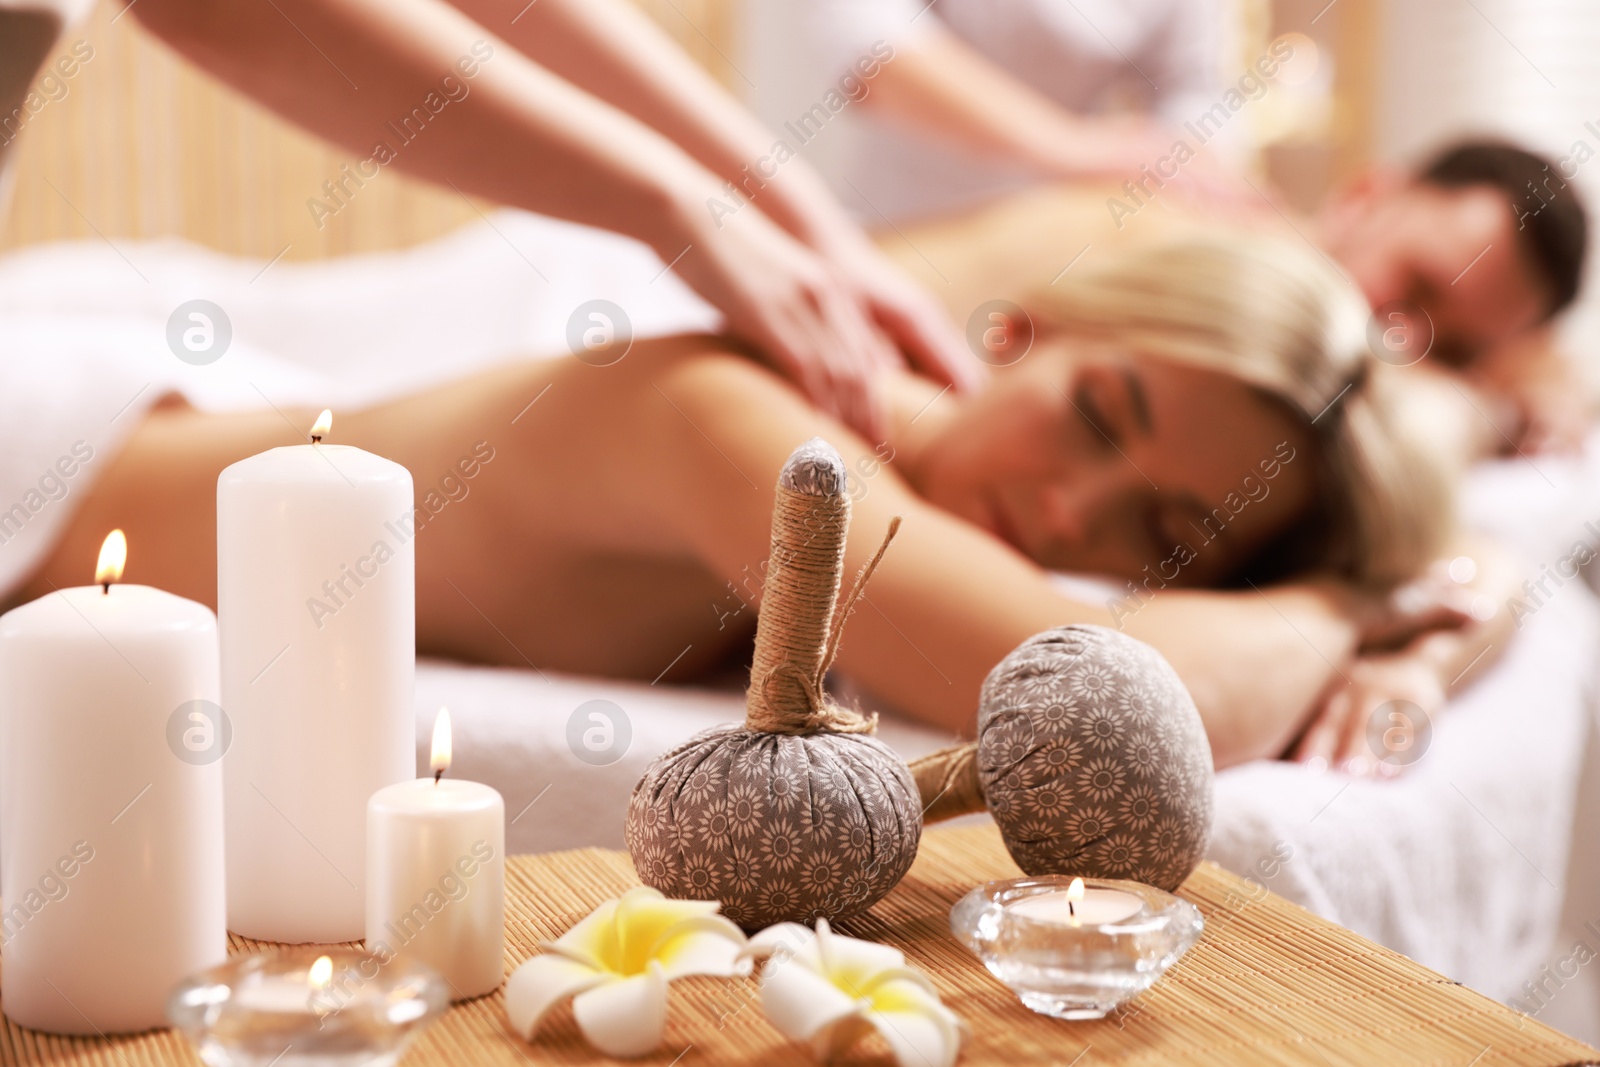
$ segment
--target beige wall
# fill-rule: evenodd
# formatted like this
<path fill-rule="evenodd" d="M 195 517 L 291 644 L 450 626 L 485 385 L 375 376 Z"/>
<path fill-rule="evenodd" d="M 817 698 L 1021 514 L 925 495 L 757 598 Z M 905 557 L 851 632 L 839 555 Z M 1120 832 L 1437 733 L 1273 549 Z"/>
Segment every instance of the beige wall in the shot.
<path fill-rule="evenodd" d="M 295 130 L 192 69 L 143 31 L 132 17 L 117 17 L 124 0 L 101 0 L 89 21 L 69 32 L 61 51 L 82 40 L 94 54 L 66 84 L 68 92 L 30 117 L 16 145 L 16 188 L 0 249 L 52 239 L 181 236 L 228 252 L 270 259 L 288 246 L 287 259 L 401 247 L 439 234 L 477 216 L 455 192 L 424 186 L 386 169 L 343 210 L 318 228 L 305 204 L 350 158 Z M 730 0 L 640 0 L 673 36 L 720 77 L 729 74 L 720 52 L 731 52 Z"/>

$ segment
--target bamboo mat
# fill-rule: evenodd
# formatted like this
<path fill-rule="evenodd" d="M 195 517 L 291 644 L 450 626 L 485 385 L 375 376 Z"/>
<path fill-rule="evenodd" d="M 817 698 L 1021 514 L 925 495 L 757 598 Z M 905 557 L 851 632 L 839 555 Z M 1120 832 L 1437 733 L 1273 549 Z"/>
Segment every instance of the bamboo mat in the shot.
<path fill-rule="evenodd" d="M 1313 1065 L 1317 1067 L 1416 1064 L 1467 1067 L 1600 1063 L 1600 1053 L 1207 863 L 1181 890 L 1206 916 L 1205 935 L 1161 983 L 1113 1016 L 1093 1023 L 1066 1023 L 1032 1014 L 950 936 L 946 920 L 951 904 L 980 880 L 1017 875 L 992 825 L 928 831 L 915 865 L 902 884 L 864 918 L 840 925 L 842 931 L 896 944 L 928 975 L 973 1031 L 961 1064 L 1052 1065 Z M 674 983 L 666 1039 L 659 1053 L 638 1062 L 686 1067 L 759 1063 L 765 1067 L 810 1062 L 803 1048 L 785 1042 L 762 1018 L 753 981 L 695 978 Z M 532 953 L 537 940 L 556 937 L 601 901 L 637 883 L 626 853 L 593 849 L 510 859 L 507 872 L 507 971 Z M 585 1046 L 567 1008 L 558 1009 L 531 1046 L 509 1035 L 499 993 L 455 1007 L 419 1039 L 402 1067 L 610 1063 Z M 169 1031 L 110 1041 L 53 1037 L 22 1030 L 6 1021 L 0 1064 L 65 1064 L 122 1067 L 199 1063 L 181 1037 Z M 844 1062 L 889 1064 L 885 1046 L 866 1038 Z M 258 945 L 235 938 L 234 951 L 253 951 Z"/>

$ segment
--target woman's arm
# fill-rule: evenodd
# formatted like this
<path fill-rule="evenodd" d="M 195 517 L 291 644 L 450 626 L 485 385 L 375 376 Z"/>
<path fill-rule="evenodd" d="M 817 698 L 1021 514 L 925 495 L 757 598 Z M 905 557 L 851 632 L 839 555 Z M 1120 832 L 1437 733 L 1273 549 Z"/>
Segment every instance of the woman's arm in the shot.
<path fill-rule="evenodd" d="M 1515 595 L 1524 570 L 1499 546 L 1482 538 L 1463 536 L 1454 547 L 1470 562 L 1471 576 L 1451 578 L 1444 563 L 1416 588 L 1430 584 L 1450 588 L 1469 610 L 1460 626 L 1426 632 L 1398 643 L 1378 643 L 1364 648 L 1345 671 L 1346 677 L 1331 683 L 1293 753 L 1296 759 L 1359 774 L 1396 772 L 1406 765 L 1402 752 L 1374 746 L 1373 739 L 1393 736 L 1408 744 L 1411 730 L 1419 727 L 1413 709 L 1430 720 L 1444 710 L 1448 697 L 1466 687 L 1502 656 L 1516 628 L 1506 603 Z M 1400 726 L 1402 734 L 1391 734 L 1390 726 Z"/>
<path fill-rule="evenodd" d="M 663 438 L 674 420 L 682 425 L 682 454 L 668 446 L 647 480 L 659 506 L 668 511 L 682 538 L 728 581 L 758 573 L 767 552 L 773 479 L 794 446 L 819 433 L 839 448 L 858 484 L 846 563 L 853 574 L 876 547 L 893 515 L 904 516 L 903 527 L 848 626 L 838 661 L 842 669 L 891 706 L 950 729 L 970 733 L 980 684 L 992 666 L 1030 634 L 1070 622 L 1116 625 L 1111 610 L 1071 600 L 1057 592 L 1046 573 L 991 536 L 927 504 L 860 438 L 811 410 L 792 391 L 771 376 L 724 358 L 682 361 L 656 380 Z M 1331 585 L 1308 584 L 1240 594 L 1159 590 L 1124 625 L 1127 632 L 1161 649 L 1189 686 L 1204 719 L 1219 767 L 1282 752 L 1316 700 L 1362 641 L 1357 599 Z M 751 481 L 717 469 L 719 451 Z M 682 463 L 681 455 L 705 455 L 711 467 Z"/>

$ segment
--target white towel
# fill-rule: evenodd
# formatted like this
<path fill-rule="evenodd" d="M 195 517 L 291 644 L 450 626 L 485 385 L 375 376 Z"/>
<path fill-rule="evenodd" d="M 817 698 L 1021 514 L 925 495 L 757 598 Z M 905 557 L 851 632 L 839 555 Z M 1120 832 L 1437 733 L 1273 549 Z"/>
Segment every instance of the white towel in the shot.
<path fill-rule="evenodd" d="M 415 392 L 501 361 L 566 353 L 567 319 L 584 302 L 604 298 L 624 308 L 636 337 L 718 328 L 721 316 L 670 273 L 647 247 L 626 237 L 509 210 L 432 243 L 399 253 L 308 263 L 246 261 L 178 242 L 81 242 L 34 247 L 0 258 L 0 597 L 13 590 L 42 559 L 88 488 L 160 396 L 177 391 L 201 409 L 222 411 L 300 404 L 352 409 Z M 195 366 L 178 358 L 168 340 L 169 321 L 179 307 L 200 298 L 220 307 L 232 337 L 220 359 Z"/>

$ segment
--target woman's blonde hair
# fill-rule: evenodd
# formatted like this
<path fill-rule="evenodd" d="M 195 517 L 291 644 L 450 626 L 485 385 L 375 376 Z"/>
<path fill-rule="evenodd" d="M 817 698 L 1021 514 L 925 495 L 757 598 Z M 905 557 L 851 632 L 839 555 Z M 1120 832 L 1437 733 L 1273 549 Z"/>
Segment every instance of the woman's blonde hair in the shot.
<path fill-rule="evenodd" d="M 1112 342 L 1148 356 L 1226 371 L 1288 407 L 1313 433 L 1318 450 L 1317 505 L 1245 569 L 1246 576 L 1276 577 L 1301 570 L 1328 570 L 1363 584 L 1385 586 L 1414 577 L 1439 551 L 1453 515 L 1450 481 L 1442 455 L 1401 420 L 1392 369 L 1377 366 L 1366 335 L 1370 314 L 1360 293 L 1314 250 L 1263 236 L 1193 237 L 1136 251 L 1103 270 L 1064 280 L 1038 296 L 1032 306 L 1046 321 L 1076 336 Z"/>

